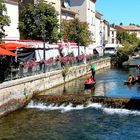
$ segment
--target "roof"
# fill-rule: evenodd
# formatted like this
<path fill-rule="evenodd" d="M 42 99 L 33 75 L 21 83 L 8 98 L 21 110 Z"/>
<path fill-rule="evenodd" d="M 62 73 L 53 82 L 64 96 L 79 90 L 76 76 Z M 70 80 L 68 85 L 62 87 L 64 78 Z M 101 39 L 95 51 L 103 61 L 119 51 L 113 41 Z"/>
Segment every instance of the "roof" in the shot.
<path fill-rule="evenodd" d="M 129 31 L 140 31 L 140 27 L 139 27 L 132 25 L 125 26 L 123 25 L 119 25 L 115 26 L 118 27 L 124 30 Z"/>
<path fill-rule="evenodd" d="M 101 19 L 101 16 L 104 16 L 102 14 L 96 11 L 96 15 L 95 13 L 96 18 Z"/>
<path fill-rule="evenodd" d="M 97 1 L 95 0 L 90 0 L 95 3 Z"/>
<path fill-rule="evenodd" d="M 107 20 L 103 19 L 100 21 L 107 25 L 109 25 L 109 22 Z"/>
<path fill-rule="evenodd" d="M 110 27 L 110 31 L 116 31 L 116 29 L 112 27 Z"/>
<path fill-rule="evenodd" d="M 3 2 L 10 4 L 16 4 L 17 5 L 19 1 L 20 0 L 6 0 Z"/>
<path fill-rule="evenodd" d="M 61 11 L 75 15 L 78 14 L 76 12 L 66 8 L 61 8 Z"/>

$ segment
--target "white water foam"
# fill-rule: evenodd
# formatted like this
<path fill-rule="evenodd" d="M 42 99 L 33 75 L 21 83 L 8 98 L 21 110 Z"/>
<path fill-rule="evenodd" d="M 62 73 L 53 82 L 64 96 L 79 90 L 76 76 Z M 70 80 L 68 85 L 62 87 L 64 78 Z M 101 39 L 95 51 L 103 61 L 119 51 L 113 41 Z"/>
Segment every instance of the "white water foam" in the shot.
<path fill-rule="evenodd" d="M 59 110 L 63 113 L 64 112 L 66 112 L 74 110 L 81 110 L 89 108 L 92 108 L 99 109 L 106 113 L 110 115 L 116 114 L 121 115 L 140 115 L 140 111 L 134 110 L 123 109 L 113 108 L 106 108 L 101 105 L 103 104 L 97 103 L 90 103 L 87 105 L 86 106 L 82 105 L 73 106 L 70 102 L 70 104 L 66 104 L 58 105 L 54 104 L 46 105 L 42 103 L 36 103 L 36 104 L 31 101 L 27 106 L 26 108 L 35 108 L 41 110 Z"/>
<path fill-rule="evenodd" d="M 48 106 L 42 103 L 36 103 L 36 104 L 31 101 L 27 106 L 26 108 L 35 108 L 41 110 L 61 110 L 61 112 L 67 112 L 73 110 L 82 110 L 88 108 L 96 108 L 97 109 L 102 108 L 102 105 L 98 103 L 96 103 L 88 104 L 87 106 L 81 105 L 72 106 L 74 105 L 72 104 L 71 103 L 66 105 L 67 104 L 63 104 L 59 106 L 59 105 L 52 104 L 48 105 Z"/>
<path fill-rule="evenodd" d="M 93 108 L 98 109 L 102 109 L 102 104 L 100 103 L 92 103 L 88 104 L 86 108 Z"/>
<path fill-rule="evenodd" d="M 108 114 L 113 115 L 113 114 L 126 115 L 140 115 L 140 111 L 134 110 L 123 109 L 113 108 L 103 108 L 103 111 Z"/>

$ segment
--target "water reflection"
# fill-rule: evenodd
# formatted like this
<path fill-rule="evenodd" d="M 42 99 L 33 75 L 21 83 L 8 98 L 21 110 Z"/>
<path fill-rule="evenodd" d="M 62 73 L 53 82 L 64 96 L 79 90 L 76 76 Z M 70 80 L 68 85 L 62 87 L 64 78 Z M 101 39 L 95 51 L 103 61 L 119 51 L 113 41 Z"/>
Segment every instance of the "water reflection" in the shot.
<path fill-rule="evenodd" d="M 87 78 L 81 78 L 70 82 L 55 88 L 56 89 L 51 89 L 42 94 L 48 95 L 52 94 L 50 95 L 56 94 L 54 95 L 72 94 L 85 94 L 93 96 L 99 96 L 118 97 L 122 97 L 135 98 L 140 97 L 140 85 L 137 84 L 133 85 L 124 85 L 124 82 L 127 78 L 130 73 L 134 73 L 135 75 L 135 68 L 132 68 L 128 69 L 113 69 L 101 71 L 96 73 L 96 84 L 94 88 L 93 89 L 85 90 L 84 89 L 84 80 Z"/>

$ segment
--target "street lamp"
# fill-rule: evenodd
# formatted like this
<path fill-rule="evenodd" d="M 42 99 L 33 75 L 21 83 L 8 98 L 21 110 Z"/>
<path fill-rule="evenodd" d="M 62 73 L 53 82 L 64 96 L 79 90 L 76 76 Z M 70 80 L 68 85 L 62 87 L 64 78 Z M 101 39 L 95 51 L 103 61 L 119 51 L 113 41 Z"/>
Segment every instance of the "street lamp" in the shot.
<path fill-rule="evenodd" d="M 80 54 L 80 36 L 78 32 L 78 57 Z"/>
<path fill-rule="evenodd" d="M 42 33 L 43 45 L 43 59 L 46 60 L 46 56 L 45 47 L 45 43 L 46 37 L 45 26 L 43 24 L 42 29 Z M 46 67 L 44 62 L 44 74 L 46 71 Z"/>
<path fill-rule="evenodd" d="M 80 29 L 78 24 L 76 27 L 77 32 L 77 36 L 78 48 L 78 57 L 80 54 Z"/>
<path fill-rule="evenodd" d="M 45 24 L 38 24 L 40 23 L 40 18 L 41 17 L 37 16 L 35 18 L 35 22 L 39 27 L 41 25 L 41 35 L 43 42 L 43 59 L 46 60 L 45 46 L 46 36 Z M 43 71 L 45 74 L 46 70 L 46 67 L 44 62 L 44 67 Z"/>
<path fill-rule="evenodd" d="M 78 57 L 80 54 L 80 34 L 81 30 L 80 32 L 79 22 L 76 27 L 76 28 L 78 35 L 77 37 L 78 41 L 77 39 L 78 43 Z M 77 11 L 76 15 L 79 16 L 79 9 L 78 12 Z M 75 20 L 78 20 L 78 18 L 75 18 Z"/>
<path fill-rule="evenodd" d="M 102 48 L 102 31 L 100 31 L 100 44 Z"/>

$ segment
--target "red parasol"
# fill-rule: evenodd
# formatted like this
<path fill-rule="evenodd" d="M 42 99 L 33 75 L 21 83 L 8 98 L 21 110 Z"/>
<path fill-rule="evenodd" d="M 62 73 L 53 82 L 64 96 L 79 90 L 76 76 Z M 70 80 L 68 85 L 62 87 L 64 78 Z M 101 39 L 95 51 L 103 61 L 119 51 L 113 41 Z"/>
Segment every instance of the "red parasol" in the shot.
<path fill-rule="evenodd" d="M 12 56 L 16 56 L 16 54 L 10 51 L 4 49 L 0 47 L 0 55 L 5 55 Z"/>
<path fill-rule="evenodd" d="M 9 42 L 10 43 L 0 44 L 0 47 L 4 48 L 8 50 L 16 50 L 18 48 L 23 48 L 21 47 L 25 48 L 29 48 L 29 46 L 24 44 L 19 43 Z"/>

